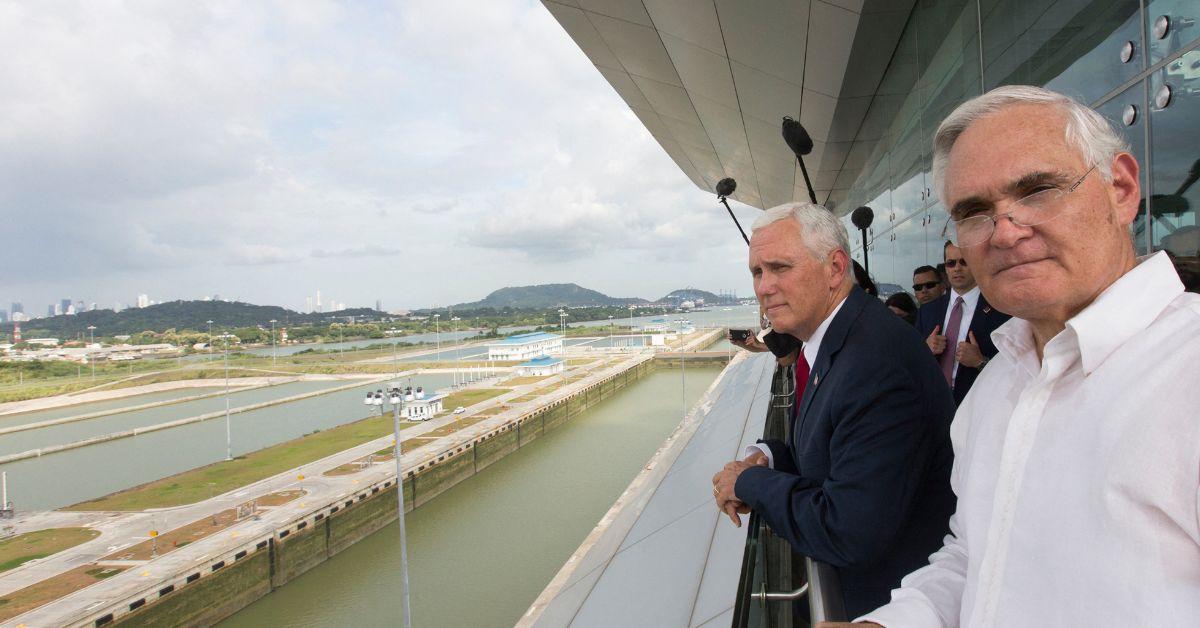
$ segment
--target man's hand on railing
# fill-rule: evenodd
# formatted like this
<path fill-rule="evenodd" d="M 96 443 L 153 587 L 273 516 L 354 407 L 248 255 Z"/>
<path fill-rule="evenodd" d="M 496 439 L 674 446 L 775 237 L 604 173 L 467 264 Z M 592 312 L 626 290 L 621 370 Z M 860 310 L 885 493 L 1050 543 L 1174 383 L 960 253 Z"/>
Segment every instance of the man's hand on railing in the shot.
<path fill-rule="evenodd" d="M 767 457 L 761 452 L 756 452 L 742 461 L 734 461 L 726 464 L 724 468 L 713 477 L 713 497 L 719 510 L 728 516 L 736 527 L 741 527 L 741 520 L 739 515 L 750 513 L 750 508 L 737 497 L 734 490 L 738 476 L 746 469 L 755 466 L 768 466 Z"/>

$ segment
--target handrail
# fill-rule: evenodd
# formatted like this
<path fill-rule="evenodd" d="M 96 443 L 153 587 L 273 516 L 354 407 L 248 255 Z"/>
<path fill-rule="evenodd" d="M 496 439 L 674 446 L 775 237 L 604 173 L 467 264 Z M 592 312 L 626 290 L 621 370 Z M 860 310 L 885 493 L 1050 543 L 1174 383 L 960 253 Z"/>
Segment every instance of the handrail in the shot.
<path fill-rule="evenodd" d="M 810 622 L 814 625 L 820 622 L 833 622 L 846 621 L 846 614 L 840 588 L 840 581 L 834 568 L 830 565 L 805 556 L 805 569 L 807 576 L 809 591 Z"/>

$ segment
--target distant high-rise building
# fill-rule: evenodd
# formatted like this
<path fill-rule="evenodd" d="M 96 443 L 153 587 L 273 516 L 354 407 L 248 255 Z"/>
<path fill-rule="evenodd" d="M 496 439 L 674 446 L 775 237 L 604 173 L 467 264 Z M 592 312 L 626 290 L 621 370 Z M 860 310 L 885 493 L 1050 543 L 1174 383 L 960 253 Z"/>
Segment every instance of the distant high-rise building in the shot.
<path fill-rule="evenodd" d="M 89 306 L 88 311 L 95 311 L 99 308 L 96 302 L 91 302 Z"/>
<path fill-rule="evenodd" d="M 305 312 L 310 314 L 313 310 L 313 300 L 311 296 L 307 296 L 306 299 Z"/>
<path fill-rule="evenodd" d="M 150 306 L 150 300 L 147 294 L 139 294 L 137 298 L 137 308 L 144 308 Z"/>
<path fill-rule="evenodd" d="M 124 307 L 122 303 L 118 301 L 114 301 L 113 305 L 113 309 L 114 313 L 118 313 L 122 311 Z"/>
<path fill-rule="evenodd" d="M 316 306 L 315 310 L 319 313 L 323 311 L 322 306 L 321 293 L 319 289 L 316 292 Z"/>
<path fill-rule="evenodd" d="M 375 303 L 375 310 L 378 311 L 382 311 L 382 301 L 378 299 L 377 299 Z"/>
<path fill-rule="evenodd" d="M 47 316 L 52 317 L 61 314 L 61 304 L 49 304 L 47 310 Z"/>
<path fill-rule="evenodd" d="M 68 304 L 64 314 L 69 315 L 74 315 L 77 313 L 76 306 L 73 304 Z"/>
<path fill-rule="evenodd" d="M 70 298 L 65 298 L 60 300 L 61 313 L 65 313 L 71 306 L 72 302 Z"/>
<path fill-rule="evenodd" d="M 12 302 L 11 307 L 11 313 L 14 315 L 20 313 L 24 313 L 23 305 L 22 302 Z"/>
<path fill-rule="evenodd" d="M 5 323 L 9 321 L 9 315 L 8 310 L 0 309 L 0 323 Z"/>

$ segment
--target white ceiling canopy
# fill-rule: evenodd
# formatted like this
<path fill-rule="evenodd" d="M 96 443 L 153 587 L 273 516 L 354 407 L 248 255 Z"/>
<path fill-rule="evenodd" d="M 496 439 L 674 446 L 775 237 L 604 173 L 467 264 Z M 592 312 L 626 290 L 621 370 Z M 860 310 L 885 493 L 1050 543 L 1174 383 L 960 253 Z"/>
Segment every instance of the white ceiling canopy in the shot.
<path fill-rule="evenodd" d="M 784 115 L 800 120 L 814 141 L 814 149 L 804 160 L 820 201 L 841 214 L 849 209 L 837 207 L 848 191 L 838 186 L 855 179 L 870 152 L 875 141 L 858 138 L 858 132 L 914 4 L 914 0 L 545 0 L 544 4 L 680 168 L 699 187 L 712 192 L 720 179 L 733 176 L 739 184 L 733 198 L 761 209 L 808 197 L 800 169 L 780 133 Z"/>

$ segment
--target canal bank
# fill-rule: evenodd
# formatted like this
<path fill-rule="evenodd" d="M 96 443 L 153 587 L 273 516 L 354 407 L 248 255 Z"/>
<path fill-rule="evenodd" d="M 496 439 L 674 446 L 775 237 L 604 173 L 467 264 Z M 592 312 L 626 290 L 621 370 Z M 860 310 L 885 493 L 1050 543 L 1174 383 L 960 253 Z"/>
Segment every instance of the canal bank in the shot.
<path fill-rule="evenodd" d="M 414 626 L 512 626 L 680 420 L 678 371 L 653 371 L 622 391 L 452 488 L 414 511 L 407 519 Z M 272 625 L 303 626 L 395 626 L 399 617 L 398 530 L 394 522 L 220 624 L 226 628 Z M 693 405 L 715 378 L 719 369 L 699 367 L 687 371 L 688 406 Z"/>
<path fill-rule="evenodd" d="M 147 588 L 141 584 L 132 595 L 109 595 L 108 603 L 87 614 L 78 625 L 115 622 L 121 625 L 206 624 L 222 618 L 301 575 L 395 520 L 396 505 L 395 476 L 379 468 L 368 468 L 358 474 L 353 490 L 331 499 L 322 496 L 335 494 L 334 483 L 345 478 L 322 477 L 319 488 L 305 481 L 310 493 L 300 512 L 270 511 L 259 521 L 248 521 L 232 545 L 229 538 L 204 539 L 196 544 L 210 546 L 196 562 L 185 557 L 201 550 L 190 547 L 165 556 L 171 575 Z M 548 395 L 548 402 L 531 409 L 493 417 L 474 427 L 406 454 L 404 486 L 406 511 L 417 508 L 516 451 L 540 439 L 564 423 L 654 371 L 653 357 L 643 354 Z M 110 581 L 114 589 L 139 583 L 122 573 Z M 322 464 L 305 465 L 315 477 Z M 55 610 L 49 608 L 47 617 L 55 617 Z M 363 449 L 379 448 L 379 442 Z M 675 410 L 676 423 L 682 417 Z"/>
<path fill-rule="evenodd" d="M 345 471 L 347 464 L 389 445 L 390 437 L 383 437 L 304 466 L 298 478 L 294 470 L 197 504 L 151 513 L 134 513 L 103 521 L 111 532 L 79 549 L 97 566 L 113 557 L 102 557 L 104 544 L 133 539 L 153 521 L 153 528 L 171 530 L 187 522 L 208 517 L 258 495 L 299 488 L 307 495 L 301 500 L 260 510 L 226 530 L 136 565 L 120 564 L 126 571 L 18 617 L 21 622 L 84 625 L 95 621 L 132 620 L 154 609 L 179 604 L 194 596 L 181 594 L 190 591 L 201 594 L 264 561 L 268 564 L 268 586 L 279 586 L 390 521 L 394 515 L 394 473 L 381 461 Z M 450 432 L 430 424 L 443 436 L 405 453 L 405 474 L 409 503 L 419 505 L 512 452 L 542 439 L 558 425 L 653 370 L 651 355 L 644 354 L 604 365 L 589 374 L 576 374 L 541 390 L 537 405 L 496 406 L 500 413 L 480 405 L 467 411 L 487 410 L 480 419 L 464 424 L 447 415 L 459 430 Z M 209 615 L 190 619 L 175 612 L 167 614 L 175 621 L 210 622 L 237 607 L 228 605 L 236 596 L 221 595 L 222 605 L 205 604 L 201 612 Z M 49 563 L 37 566 L 42 579 L 56 573 Z M 236 584 L 238 594 L 256 587 Z M 51 559 L 56 565 L 71 557 L 57 556 Z M 391 507 L 380 502 L 391 494 Z M 526 395 L 520 388 L 512 394 Z"/>

